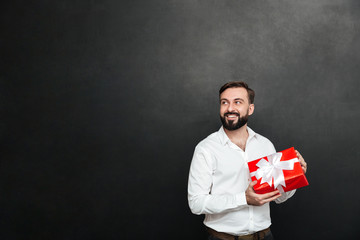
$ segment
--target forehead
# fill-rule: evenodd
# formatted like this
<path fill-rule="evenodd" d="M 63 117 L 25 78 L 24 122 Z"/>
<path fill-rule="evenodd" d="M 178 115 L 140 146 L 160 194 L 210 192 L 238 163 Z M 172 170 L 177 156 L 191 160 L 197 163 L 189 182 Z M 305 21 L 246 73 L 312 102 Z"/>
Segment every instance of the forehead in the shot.
<path fill-rule="evenodd" d="M 248 93 L 246 89 L 241 87 L 237 87 L 235 88 L 229 88 L 225 90 L 225 91 L 221 93 L 220 98 L 220 99 L 224 99 L 231 100 L 239 98 L 246 100 L 248 99 Z"/>

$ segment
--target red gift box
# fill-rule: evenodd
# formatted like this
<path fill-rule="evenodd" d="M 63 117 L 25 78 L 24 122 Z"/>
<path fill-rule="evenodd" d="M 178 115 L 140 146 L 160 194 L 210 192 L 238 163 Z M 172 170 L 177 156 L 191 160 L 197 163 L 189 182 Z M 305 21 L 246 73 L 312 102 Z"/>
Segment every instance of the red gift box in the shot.
<path fill-rule="evenodd" d="M 252 181 L 257 181 L 257 183 L 254 187 L 255 192 L 261 194 L 270 192 L 275 190 L 276 188 L 280 190 L 280 192 L 286 192 L 295 189 L 303 187 L 309 185 L 309 184 L 304 174 L 294 149 L 293 147 L 273 154 L 265 157 L 248 162 L 248 164 Z"/>

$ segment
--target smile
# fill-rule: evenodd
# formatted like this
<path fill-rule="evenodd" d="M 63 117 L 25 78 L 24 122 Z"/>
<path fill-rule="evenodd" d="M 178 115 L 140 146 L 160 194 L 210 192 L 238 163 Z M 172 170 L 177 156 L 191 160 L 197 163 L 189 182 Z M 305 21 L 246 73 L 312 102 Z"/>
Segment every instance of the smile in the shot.
<path fill-rule="evenodd" d="M 226 113 L 225 116 L 227 119 L 232 120 L 237 119 L 235 118 L 239 117 L 239 114 L 237 113 Z"/>

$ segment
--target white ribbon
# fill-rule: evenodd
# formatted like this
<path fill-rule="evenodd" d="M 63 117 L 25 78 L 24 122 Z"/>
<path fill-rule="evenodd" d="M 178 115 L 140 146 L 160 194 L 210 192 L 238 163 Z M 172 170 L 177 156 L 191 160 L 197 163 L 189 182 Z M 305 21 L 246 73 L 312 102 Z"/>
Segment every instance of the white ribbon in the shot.
<path fill-rule="evenodd" d="M 267 183 L 268 183 L 271 188 L 272 184 L 272 180 L 274 179 L 274 188 L 278 188 L 281 191 L 283 191 L 282 186 L 286 187 L 285 180 L 283 172 L 283 170 L 293 170 L 295 162 L 299 162 L 300 161 L 296 158 L 284 161 L 280 161 L 282 156 L 281 152 L 267 156 L 268 160 L 267 162 L 263 157 L 255 166 L 259 167 L 256 172 L 252 172 L 250 176 L 254 176 L 258 179 L 262 178 L 260 184 Z"/>

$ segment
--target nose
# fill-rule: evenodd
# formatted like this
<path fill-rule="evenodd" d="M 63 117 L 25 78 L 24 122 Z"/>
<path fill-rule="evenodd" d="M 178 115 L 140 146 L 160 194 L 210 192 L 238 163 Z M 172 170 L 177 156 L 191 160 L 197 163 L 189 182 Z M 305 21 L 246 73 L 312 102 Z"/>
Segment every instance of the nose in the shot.
<path fill-rule="evenodd" d="M 228 106 L 227 110 L 228 112 L 232 112 L 234 110 L 233 103 L 229 103 Z"/>

